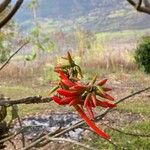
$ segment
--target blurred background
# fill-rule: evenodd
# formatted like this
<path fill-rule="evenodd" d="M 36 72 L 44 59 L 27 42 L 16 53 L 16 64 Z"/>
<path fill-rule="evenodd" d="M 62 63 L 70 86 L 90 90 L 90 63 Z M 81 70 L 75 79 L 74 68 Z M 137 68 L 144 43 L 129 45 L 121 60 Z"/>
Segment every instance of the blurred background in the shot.
<path fill-rule="evenodd" d="M 138 12 L 125 0 L 42 0 L 24 0 L 23 4 L 9 23 L 5 27 L 0 30 L 0 66 L 19 48 L 19 46 L 28 41 L 29 43 L 22 48 L 22 49 L 0 73 L 0 94 L 2 94 L 13 99 L 29 96 L 39 95 L 46 96 L 51 87 L 59 80 L 53 70 L 55 65 L 60 61 L 60 57 L 66 55 L 67 51 L 70 51 L 73 57 L 82 68 L 86 79 L 91 79 L 96 73 L 99 78 L 108 78 L 110 86 L 114 87 L 112 94 L 117 99 L 118 99 L 132 93 L 149 85 L 150 81 L 150 75 L 144 72 L 144 66 L 140 67 L 136 61 L 135 56 L 135 52 L 144 37 L 150 38 L 150 15 Z M 126 102 L 118 106 L 116 114 L 113 115 L 114 119 L 119 120 L 115 125 L 122 128 L 126 131 L 130 131 L 134 129 L 138 131 L 147 133 L 150 129 L 149 122 L 150 124 L 149 113 L 150 107 L 149 98 L 150 96 L 148 92 L 147 93 Z M 134 138 L 130 137 L 122 136 L 118 133 L 110 132 L 119 145 L 126 145 L 130 149 L 140 149 L 146 150 L 150 149 L 150 142 L 148 138 L 142 138 L 138 137 Z M 32 105 L 30 108 L 24 105 L 20 106 L 19 107 L 21 117 L 41 113 L 48 111 L 66 111 L 71 108 L 64 109 L 54 104 L 42 104 L 40 105 Z M 16 2 L 16 0 L 12 0 L 8 7 L 4 12 L 0 14 L 0 20 L 4 18 Z M 111 149 L 113 148 L 106 143 L 97 141 L 92 144 L 100 147 L 103 145 L 105 149 Z M 150 64 L 149 53 L 146 64 Z M 122 114 L 122 118 L 118 117 L 118 113 Z M 97 140 L 96 136 L 91 138 Z M 121 119 L 127 120 L 121 122 Z M 147 52 L 150 51 L 147 47 Z M 130 118 L 129 113 L 132 117 Z"/>

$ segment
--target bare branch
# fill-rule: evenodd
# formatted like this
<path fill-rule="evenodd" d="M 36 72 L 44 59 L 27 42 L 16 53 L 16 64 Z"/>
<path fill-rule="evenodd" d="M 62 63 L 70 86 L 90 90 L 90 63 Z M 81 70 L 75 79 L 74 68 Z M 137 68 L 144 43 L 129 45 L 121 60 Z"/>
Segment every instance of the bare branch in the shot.
<path fill-rule="evenodd" d="M 1 2 L 0 7 L 0 13 L 4 11 L 11 1 L 12 0 L 3 0 L 3 2 Z"/>
<path fill-rule="evenodd" d="M 16 146 L 14 142 L 10 140 L 8 141 L 11 143 L 15 150 L 16 150 Z"/>
<path fill-rule="evenodd" d="M 17 0 L 16 4 L 15 5 L 9 13 L 0 23 L 0 29 L 6 24 L 7 24 L 8 21 L 13 17 L 20 7 L 23 2 L 23 0 Z"/>
<path fill-rule="evenodd" d="M 137 3 L 132 0 L 127 0 L 137 11 L 145 13 L 150 14 L 150 7 L 148 6 L 141 6 L 142 4 L 142 0 L 139 0 L 138 3 Z M 146 2 L 148 2 L 147 0 Z"/>
<path fill-rule="evenodd" d="M 52 137 L 56 137 L 54 138 L 61 136 L 66 133 L 74 129 L 79 128 L 84 125 L 85 125 L 87 124 L 83 121 L 80 121 L 75 124 L 71 126 L 66 129 L 63 130 L 57 134 L 56 134 Z M 116 102 L 116 104 L 118 104 L 124 101 L 129 98 L 141 93 L 145 91 L 150 90 L 150 87 L 148 87 L 146 88 L 136 92 L 121 99 Z M 46 136 L 44 136 L 37 140 L 32 143 L 23 149 L 24 150 L 28 150 L 35 146 L 37 144 L 47 138 L 47 134 Z M 98 121 L 102 119 L 106 114 L 112 110 L 113 110 L 113 108 L 110 108 L 106 109 L 107 110 L 101 112 L 100 115 L 99 115 L 95 117 L 95 121 Z M 49 132 L 48 137 L 50 134 Z M 49 141 L 50 143 L 50 140 Z"/>
<path fill-rule="evenodd" d="M 42 98 L 42 96 L 34 96 L 32 97 L 28 97 L 20 99 L 14 100 L 6 100 L 2 99 L 4 98 L 0 99 L 0 106 L 9 106 L 17 104 L 27 104 L 42 103 L 48 103 L 52 101 L 53 100 L 49 97 Z"/>
<path fill-rule="evenodd" d="M 0 71 L 5 67 L 16 54 L 27 44 L 29 43 L 28 42 L 24 43 L 19 49 L 18 47 L 18 50 L 13 53 L 4 64 L 0 67 Z"/>

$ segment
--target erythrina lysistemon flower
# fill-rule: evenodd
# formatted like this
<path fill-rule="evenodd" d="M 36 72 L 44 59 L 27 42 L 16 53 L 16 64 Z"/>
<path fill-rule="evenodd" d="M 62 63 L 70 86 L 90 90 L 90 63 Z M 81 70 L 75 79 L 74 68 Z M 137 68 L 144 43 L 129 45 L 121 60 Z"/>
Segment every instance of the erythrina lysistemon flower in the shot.
<path fill-rule="evenodd" d="M 101 80 L 97 82 L 96 81 L 97 76 L 96 78 L 95 76 L 92 81 L 84 85 L 78 77 L 78 72 L 74 75 L 69 72 L 69 70 L 75 67 L 76 65 L 72 59 L 70 53 L 68 53 L 68 56 L 69 64 L 66 68 L 59 66 L 58 68 L 58 66 L 53 70 L 58 73 L 60 78 L 59 85 L 51 90 L 49 94 L 50 94 L 55 91 L 58 93 L 51 97 L 57 104 L 62 105 L 66 105 L 73 106 L 80 115 L 83 120 L 93 129 L 93 131 L 100 135 L 102 137 L 108 140 L 110 139 L 110 137 L 96 126 L 94 122 L 90 119 L 94 119 L 93 107 L 94 108 L 100 106 L 104 108 L 109 108 L 116 107 L 116 104 L 111 103 L 108 101 L 112 101 L 115 99 L 106 92 L 111 90 L 113 89 L 104 86 L 107 81 L 107 79 Z M 89 118 L 84 111 L 84 109 L 86 109 L 89 115 Z M 79 69 L 80 71 L 80 75 L 82 74 L 81 69 Z"/>

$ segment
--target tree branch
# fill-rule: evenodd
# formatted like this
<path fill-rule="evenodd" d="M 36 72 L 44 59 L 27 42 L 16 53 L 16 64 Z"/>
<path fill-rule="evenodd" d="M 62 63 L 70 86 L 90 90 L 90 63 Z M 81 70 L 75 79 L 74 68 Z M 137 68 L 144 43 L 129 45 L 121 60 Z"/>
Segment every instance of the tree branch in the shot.
<path fill-rule="evenodd" d="M 0 13 L 4 11 L 11 1 L 12 0 L 3 0 L 3 2 L 1 2 L 0 7 Z"/>
<path fill-rule="evenodd" d="M 49 97 L 42 98 L 42 96 L 35 96 L 31 97 L 28 97 L 20 99 L 14 100 L 5 100 L 4 98 L 0 98 L 0 106 L 9 106 L 17 104 L 28 104 L 43 103 L 48 103 L 52 101 L 53 100 Z"/>
<path fill-rule="evenodd" d="M 138 3 L 138 4 L 132 0 L 127 0 L 127 2 L 129 2 L 137 11 L 145 13 L 150 14 L 150 6 L 146 5 L 148 6 L 141 6 L 142 4 L 142 0 L 139 0 Z M 145 1 L 148 2 L 147 0 Z"/>
<path fill-rule="evenodd" d="M 8 21 L 13 17 L 20 7 L 23 2 L 23 0 L 17 0 L 16 4 L 15 5 L 11 11 L 9 13 L 0 23 L 0 29 L 6 24 L 7 24 Z"/>
<path fill-rule="evenodd" d="M 5 67 L 16 54 L 27 44 L 29 43 L 28 42 L 24 43 L 19 49 L 18 47 L 18 50 L 13 53 L 7 60 L 0 68 L 0 71 Z"/>

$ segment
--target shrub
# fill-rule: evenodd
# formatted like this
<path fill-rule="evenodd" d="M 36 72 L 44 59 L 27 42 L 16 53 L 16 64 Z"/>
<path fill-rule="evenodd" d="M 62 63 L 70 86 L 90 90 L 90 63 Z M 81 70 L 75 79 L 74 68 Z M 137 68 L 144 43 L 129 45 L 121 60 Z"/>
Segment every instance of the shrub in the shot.
<path fill-rule="evenodd" d="M 135 51 L 135 59 L 140 69 L 144 70 L 145 71 L 143 72 L 150 73 L 150 36 L 146 36 L 148 37 L 143 37 L 142 40 L 137 47 Z"/>

